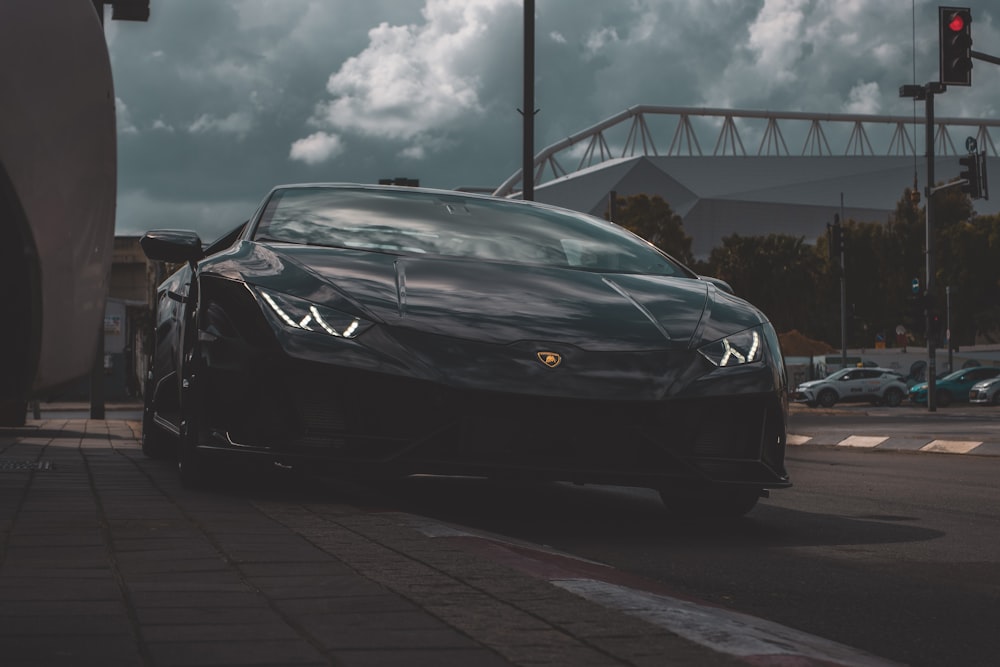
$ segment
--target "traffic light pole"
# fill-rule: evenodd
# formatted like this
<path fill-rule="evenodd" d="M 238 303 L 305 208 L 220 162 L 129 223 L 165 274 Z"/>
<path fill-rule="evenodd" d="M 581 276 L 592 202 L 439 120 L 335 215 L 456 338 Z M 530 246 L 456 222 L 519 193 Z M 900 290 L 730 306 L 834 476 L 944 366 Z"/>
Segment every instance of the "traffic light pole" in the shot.
<path fill-rule="evenodd" d="M 931 316 L 933 296 L 934 269 L 933 260 L 934 255 L 933 212 L 932 199 L 934 192 L 934 92 L 944 92 L 945 88 L 942 84 L 928 83 L 925 87 L 925 139 L 927 159 L 925 223 L 925 242 L 926 246 L 925 265 L 926 276 L 925 285 L 925 328 L 928 357 L 928 411 L 932 412 L 936 411 L 936 354 L 934 337 L 931 333 Z"/>
<path fill-rule="evenodd" d="M 980 60 L 994 64 L 1000 65 L 1000 57 L 993 56 L 991 55 L 976 51 L 970 51 L 971 58 Z"/>
<path fill-rule="evenodd" d="M 934 95 L 946 92 L 947 87 L 939 82 L 930 82 L 924 86 L 907 84 L 900 87 L 900 97 L 909 97 L 925 101 L 926 180 L 925 193 L 926 197 L 925 218 L 925 308 L 924 312 L 928 359 L 928 411 L 936 412 L 936 342 L 931 331 L 932 327 L 931 316 L 933 310 L 934 288 L 934 244 L 933 195 L 939 188 L 935 188 L 934 161 Z"/>

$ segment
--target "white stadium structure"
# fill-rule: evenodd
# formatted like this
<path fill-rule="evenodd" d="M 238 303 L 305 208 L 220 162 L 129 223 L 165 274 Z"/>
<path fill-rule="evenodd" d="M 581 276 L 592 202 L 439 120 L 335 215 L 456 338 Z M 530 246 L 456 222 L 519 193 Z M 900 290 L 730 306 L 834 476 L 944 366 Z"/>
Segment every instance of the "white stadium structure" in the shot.
<path fill-rule="evenodd" d="M 886 222 L 907 187 L 925 191 L 926 151 L 917 154 L 913 137 L 925 137 L 923 117 L 840 114 L 788 113 L 651 106 L 636 106 L 548 147 L 535 156 L 535 200 L 604 216 L 612 191 L 622 196 L 639 194 L 660 195 L 683 218 L 685 231 L 693 238 L 692 251 L 696 258 L 706 258 L 725 236 L 779 233 L 803 237 L 811 243 L 824 234 L 835 213 L 857 221 Z M 1000 120 L 935 118 L 935 182 L 942 183 L 957 179 L 969 136 L 986 152 L 990 185 L 1000 165 L 991 132 L 1000 126 Z M 521 171 L 516 172 L 493 193 L 500 196 L 520 197 Z M 974 206 L 978 214 L 1000 213 L 1000 189 L 993 200 L 977 199 Z M 757 149 L 747 150 L 744 137 Z"/>

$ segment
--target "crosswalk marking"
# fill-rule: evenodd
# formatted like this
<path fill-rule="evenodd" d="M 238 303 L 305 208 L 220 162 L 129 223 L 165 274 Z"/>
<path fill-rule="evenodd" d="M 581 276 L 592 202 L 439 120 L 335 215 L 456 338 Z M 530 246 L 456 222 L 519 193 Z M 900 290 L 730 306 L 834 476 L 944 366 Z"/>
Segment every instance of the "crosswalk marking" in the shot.
<path fill-rule="evenodd" d="M 980 441 L 962 441 L 934 440 L 921 448 L 921 451 L 965 454 L 984 443 Z"/>
<path fill-rule="evenodd" d="M 849 436 L 840 442 L 838 446 L 866 448 L 873 448 L 883 443 L 890 438 L 886 436 Z"/>

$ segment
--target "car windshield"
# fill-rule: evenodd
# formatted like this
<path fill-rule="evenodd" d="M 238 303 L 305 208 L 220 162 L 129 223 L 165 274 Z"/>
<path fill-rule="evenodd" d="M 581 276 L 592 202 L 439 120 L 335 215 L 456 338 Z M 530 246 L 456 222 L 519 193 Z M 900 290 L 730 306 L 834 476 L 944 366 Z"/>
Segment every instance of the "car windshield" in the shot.
<path fill-rule="evenodd" d="M 256 240 L 356 249 L 403 255 L 430 255 L 564 267 L 612 273 L 632 273 L 690 277 L 694 275 L 645 242 L 617 226 L 593 217 L 543 206 L 452 193 L 340 187 L 300 187 L 275 190 L 265 207 L 253 235 Z"/>

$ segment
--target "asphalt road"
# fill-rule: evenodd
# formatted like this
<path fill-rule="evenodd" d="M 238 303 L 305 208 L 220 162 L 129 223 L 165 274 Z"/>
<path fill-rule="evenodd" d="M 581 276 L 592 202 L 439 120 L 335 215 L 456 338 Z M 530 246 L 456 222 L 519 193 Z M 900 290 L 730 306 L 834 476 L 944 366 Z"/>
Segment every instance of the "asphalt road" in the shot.
<path fill-rule="evenodd" d="M 545 545 L 638 575 L 681 596 L 688 596 L 747 613 L 910 665 L 994 665 L 1000 652 L 1000 506 L 1000 458 L 904 452 L 883 452 L 801 447 L 790 452 L 789 468 L 796 487 L 774 493 L 745 519 L 717 526 L 670 519 L 653 492 L 607 487 L 574 487 L 570 485 L 495 485 L 478 481 L 420 478 L 386 486 L 363 500 L 370 506 L 385 506 Z"/>

